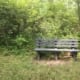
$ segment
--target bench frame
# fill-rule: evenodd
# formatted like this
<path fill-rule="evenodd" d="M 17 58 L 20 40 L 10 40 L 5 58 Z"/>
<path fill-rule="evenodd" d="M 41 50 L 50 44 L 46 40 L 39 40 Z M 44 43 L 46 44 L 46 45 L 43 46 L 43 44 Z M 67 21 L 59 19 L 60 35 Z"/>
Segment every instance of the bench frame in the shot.
<path fill-rule="evenodd" d="M 38 54 L 38 58 L 41 59 L 42 55 L 42 52 L 45 52 L 43 51 L 48 52 L 54 52 L 55 60 L 58 60 L 59 58 L 60 52 L 70 52 L 72 57 L 76 60 L 77 56 L 77 54 L 80 50 L 78 46 L 79 46 L 79 40 L 75 39 L 48 39 L 50 40 L 46 39 L 37 39 L 36 42 L 36 46 L 35 50 Z"/>

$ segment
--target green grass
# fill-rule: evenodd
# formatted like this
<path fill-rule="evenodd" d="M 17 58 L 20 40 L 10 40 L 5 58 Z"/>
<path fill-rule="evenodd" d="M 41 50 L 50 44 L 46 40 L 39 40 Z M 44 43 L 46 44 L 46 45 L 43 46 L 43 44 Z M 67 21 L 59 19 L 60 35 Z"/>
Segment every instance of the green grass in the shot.
<path fill-rule="evenodd" d="M 0 80 L 80 80 L 80 61 L 74 62 L 73 60 L 71 63 L 62 65 L 49 66 L 47 65 L 42 65 L 38 63 L 36 63 L 36 62 L 33 58 L 33 57 L 19 55 L 19 56 L 12 55 L 10 56 L 4 56 L 0 55 Z"/>

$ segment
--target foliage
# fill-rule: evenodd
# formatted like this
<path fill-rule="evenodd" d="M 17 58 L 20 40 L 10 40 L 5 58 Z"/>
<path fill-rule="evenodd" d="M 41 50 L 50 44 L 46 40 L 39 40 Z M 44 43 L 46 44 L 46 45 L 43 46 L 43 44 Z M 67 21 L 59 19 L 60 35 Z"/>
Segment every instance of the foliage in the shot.
<path fill-rule="evenodd" d="M 44 0 L 19 0 L 21 1 L 17 0 L 0 0 L 0 45 L 3 46 L 9 47 L 10 46 L 14 46 L 20 48 L 26 47 L 29 48 L 33 48 L 34 46 L 34 42 L 37 37 L 52 38 L 80 38 L 80 35 L 79 18 L 77 10 L 77 5 L 75 1 L 73 0 L 66 0 L 68 1 L 62 0 Z M 79 8 L 78 6 L 78 10 L 79 12 Z"/>

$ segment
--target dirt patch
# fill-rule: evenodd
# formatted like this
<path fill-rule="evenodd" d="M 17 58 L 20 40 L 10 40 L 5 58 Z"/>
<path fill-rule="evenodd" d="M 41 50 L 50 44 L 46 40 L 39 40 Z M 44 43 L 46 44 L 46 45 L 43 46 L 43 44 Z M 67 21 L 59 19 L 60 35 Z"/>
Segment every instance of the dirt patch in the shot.
<path fill-rule="evenodd" d="M 63 58 L 65 59 L 55 60 L 37 60 L 36 63 L 42 65 L 51 65 L 49 66 L 53 65 L 51 66 L 56 65 L 65 65 L 71 63 L 73 61 L 70 57 L 69 59 L 67 58 Z"/>
<path fill-rule="evenodd" d="M 34 61 L 38 64 L 43 65 L 51 65 L 49 66 L 53 65 L 51 66 L 58 65 L 65 65 L 72 64 L 70 63 L 74 60 L 73 59 L 70 55 L 68 56 L 69 55 L 62 57 L 58 60 L 53 60 L 55 59 L 50 60 L 40 59 L 42 60 L 38 60 Z"/>

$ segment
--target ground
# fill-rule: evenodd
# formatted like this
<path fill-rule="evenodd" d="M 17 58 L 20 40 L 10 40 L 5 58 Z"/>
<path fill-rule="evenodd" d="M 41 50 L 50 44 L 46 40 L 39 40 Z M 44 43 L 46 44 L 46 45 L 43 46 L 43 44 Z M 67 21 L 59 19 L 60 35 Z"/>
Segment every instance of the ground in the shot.
<path fill-rule="evenodd" d="M 62 60 L 56 61 L 52 60 L 48 61 L 50 60 L 39 60 L 41 61 L 34 60 L 33 56 L 29 56 L 25 55 L 21 56 L 23 55 L 15 56 L 16 55 L 7 56 L 1 56 L 0 54 L 0 80 L 79 80 L 80 78 L 80 60 L 76 61 L 72 60 L 73 59 L 66 60 Z"/>

